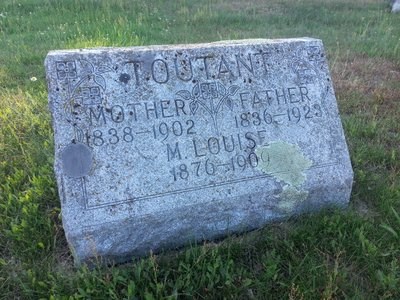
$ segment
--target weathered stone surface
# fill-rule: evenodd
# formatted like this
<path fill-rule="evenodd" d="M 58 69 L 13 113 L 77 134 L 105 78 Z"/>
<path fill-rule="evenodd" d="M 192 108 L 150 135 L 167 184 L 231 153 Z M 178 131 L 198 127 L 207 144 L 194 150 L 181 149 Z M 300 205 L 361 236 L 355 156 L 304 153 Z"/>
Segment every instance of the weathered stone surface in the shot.
<path fill-rule="evenodd" d="M 322 43 L 315 39 L 302 39 L 229 41 L 208 44 L 59 51 L 49 52 L 45 62 L 49 87 L 49 97 L 55 136 L 55 169 L 62 206 L 63 223 L 68 241 L 78 263 L 99 256 L 121 261 L 162 249 L 181 245 L 193 240 L 210 239 L 235 231 L 242 231 L 260 227 L 269 221 L 331 205 L 345 206 L 349 201 L 353 175 Z"/>

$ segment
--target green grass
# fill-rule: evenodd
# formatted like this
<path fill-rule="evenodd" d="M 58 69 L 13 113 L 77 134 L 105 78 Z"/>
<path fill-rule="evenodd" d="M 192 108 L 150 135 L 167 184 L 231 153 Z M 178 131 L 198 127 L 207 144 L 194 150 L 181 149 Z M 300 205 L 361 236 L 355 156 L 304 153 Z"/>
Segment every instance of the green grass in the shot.
<path fill-rule="evenodd" d="M 389 14 L 388 1 L 360 0 L 296 0 L 272 1 L 206 0 L 149 1 L 141 0 L 2 0 L 0 4 L 0 299 L 136 299 L 183 298 L 218 299 L 222 298 L 267 299 L 400 299 L 400 103 L 400 15 Z M 355 181 L 349 209 L 342 211 L 326 211 L 277 224 L 240 236 L 232 236 L 218 243 L 209 242 L 155 255 L 120 266 L 85 268 L 75 268 L 65 240 L 59 215 L 60 209 L 53 171 L 53 143 L 43 62 L 48 50 L 56 49 L 107 46 L 126 46 L 173 43 L 205 42 L 226 39 L 290 37 L 307 36 L 322 38 L 327 52 L 355 174 Z"/>

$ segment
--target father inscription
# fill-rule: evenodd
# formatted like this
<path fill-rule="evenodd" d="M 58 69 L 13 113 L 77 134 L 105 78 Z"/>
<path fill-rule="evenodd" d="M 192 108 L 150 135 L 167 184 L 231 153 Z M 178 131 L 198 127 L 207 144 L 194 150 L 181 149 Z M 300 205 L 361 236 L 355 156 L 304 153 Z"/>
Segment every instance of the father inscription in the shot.
<path fill-rule="evenodd" d="M 63 223 L 68 241 L 78 263 L 100 256 L 118 261 L 196 240 L 217 238 L 231 232 L 249 230 L 283 217 L 332 205 L 345 206 L 349 201 L 353 175 L 322 43 L 315 39 L 301 39 L 228 41 L 207 44 L 57 51 L 49 52 L 45 62 L 49 87 L 49 99 L 53 120 L 55 144 L 55 169 L 62 206 Z"/>

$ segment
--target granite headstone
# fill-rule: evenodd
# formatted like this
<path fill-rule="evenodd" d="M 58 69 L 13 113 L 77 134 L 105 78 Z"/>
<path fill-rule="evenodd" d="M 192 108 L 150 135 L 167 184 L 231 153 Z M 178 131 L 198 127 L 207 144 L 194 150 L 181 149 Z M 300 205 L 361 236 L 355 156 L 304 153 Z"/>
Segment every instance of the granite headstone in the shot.
<path fill-rule="evenodd" d="M 45 61 L 49 94 L 49 104 L 53 119 L 55 147 L 55 170 L 61 202 L 63 223 L 67 239 L 78 264 L 98 257 L 120 261 L 198 240 L 218 238 L 232 232 L 244 231 L 260 227 L 270 221 L 328 206 L 346 206 L 350 196 L 353 174 L 322 42 L 311 38 L 272 40 L 261 39 L 219 42 L 206 44 L 51 51 Z"/>

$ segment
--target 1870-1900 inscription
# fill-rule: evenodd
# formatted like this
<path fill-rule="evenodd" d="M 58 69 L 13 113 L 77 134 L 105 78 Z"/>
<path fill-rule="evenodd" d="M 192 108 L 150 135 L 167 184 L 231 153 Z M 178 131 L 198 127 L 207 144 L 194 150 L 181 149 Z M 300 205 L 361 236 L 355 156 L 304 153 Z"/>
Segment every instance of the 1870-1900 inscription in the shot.
<path fill-rule="evenodd" d="M 192 239 L 214 238 L 228 232 L 258 227 L 270 220 L 333 203 L 342 205 L 348 202 L 351 187 L 352 173 L 322 44 L 319 40 L 305 38 L 285 40 L 249 40 L 195 45 L 118 48 L 50 52 L 46 60 L 50 105 L 55 133 L 56 160 L 55 167 L 63 210 L 63 221 L 67 236 L 78 262 L 98 255 L 118 259 L 180 244 Z"/>

